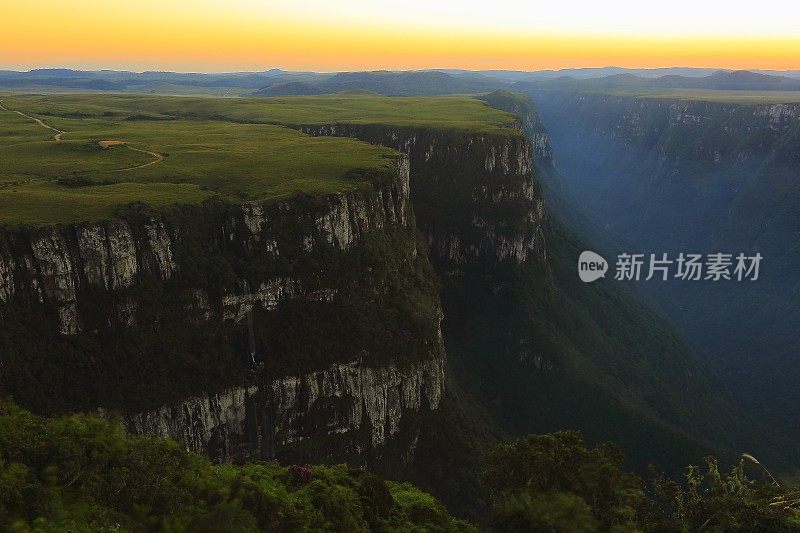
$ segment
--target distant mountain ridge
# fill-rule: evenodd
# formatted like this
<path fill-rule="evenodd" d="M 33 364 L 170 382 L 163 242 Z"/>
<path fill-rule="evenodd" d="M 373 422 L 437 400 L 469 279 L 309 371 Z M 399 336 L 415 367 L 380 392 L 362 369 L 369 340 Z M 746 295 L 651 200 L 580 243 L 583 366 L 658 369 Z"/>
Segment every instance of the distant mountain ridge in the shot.
<path fill-rule="evenodd" d="M 356 90 L 365 90 L 389 96 L 413 96 L 486 93 L 499 89 L 528 90 L 534 88 L 581 90 L 647 87 L 719 90 L 787 91 L 800 90 L 800 71 L 736 71 L 689 68 L 631 69 L 613 67 L 526 71 L 438 69 L 407 71 L 340 72 L 334 73 L 296 72 L 274 69 L 259 72 L 187 73 L 149 71 L 143 72 L 103 70 L 85 71 L 62 68 L 37 69 L 26 72 L 0 71 L 0 90 L 19 92 L 59 92 L 82 91 L 185 94 L 221 94 L 231 96 L 273 96 L 325 94 Z"/>
<path fill-rule="evenodd" d="M 669 75 L 655 79 L 647 85 L 669 88 L 701 88 L 717 90 L 800 90 L 800 80 L 784 76 L 776 76 L 741 70 L 732 72 L 718 71 L 708 76 L 699 78 L 689 78 L 685 76 Z"/>
<path fill-rule="evenodd" d="M 20 90 L 24 92 L 44 88 L 69 90 L 74 89 L 119 92 L 151 92 L 155 87 L 159 93 L 158 84 L 167 84 L 168 92 L 181 92 L 180 88 L 191 89 L 193 93 L 203 89 L 236 89 L 236 94 L 242 94 L 256 90 L 279 81 L 284 83 L 301 82 L 329 77 L 329 75 L 304 72 L 290 72 L 274 69 L 263 72 L 243 72 L 215 74 L 163 72 L 149 71 L 140 73 L 127 71 L 83 71 L 67 69 L 36 69 L 28 72 L 0 71 L 0 89 Z"/>
<path fill-rule="evenodd" d="M 289 87 L 284 83 L 275 83 L 252 94 L 256 96 L 272 96 L 288 94 L 324 94 L 355 90 L 365 90 L 389 96 L 414 96 L 462 93 L 475 93 L 493 91 L 508 84 L 505 82 L 478 74 L 463 74 L 455 75 L 437 71 L 419 71 L 403 72 L 377 71 L 373 72 L 348 72 L 338 73 L 323 81 L 302 83 Z M 287 87 L 302 91 L 297 93 L 287 93 Z"/>

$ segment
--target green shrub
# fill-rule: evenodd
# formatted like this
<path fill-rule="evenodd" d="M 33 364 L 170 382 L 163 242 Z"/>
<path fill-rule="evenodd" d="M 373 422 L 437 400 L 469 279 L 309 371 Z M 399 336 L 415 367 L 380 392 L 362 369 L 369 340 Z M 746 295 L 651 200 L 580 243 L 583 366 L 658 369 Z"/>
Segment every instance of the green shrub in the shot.
<path fill-rule="evenodd" d="M 589 450 L 578 431 L 565 431 L 551 434 L 530 435 L 512 443 L 499 446 L 487 458 L 484 481 L 491 495 L 493 509 L 489 525 L 495 531 L 532 531 L 553 532 L 612 531 L 618 533 L 629 531 L 677 532 L 698 531 L 727 532 L 767 532 L 800 531 L 800 501 L 796 490 L 780 486 L 770 475 L 767 483 L 747 477 L 744 461 L 734 465 L 728 474 L 722 474 L 715 458 L 707 457 L 704 470 L 692 465 L 686 469 L 685 483 L 677 482 L 659 473 L 647 485 L 637 476 L 621 470 L 623 456 L 615 446 L 606 443 Z"/>
<path fill-rule="evenodd" d="M 214 465 L 206 459 L 182 449 L 173 441 L 128 436 L 120 426 L 85 414 L 49 419 L 34 415 L 8 402 L 0 402 L 0 531 L 144 531 L 155 530 L 206 532 L 289 531 L 466 531 L 472 527 L 451 517 L 438 500 L 410 486 L 388 483 L 370 473 L 343 466 L 283 467 L 273 463 L 251 464 L 239 467 L 230 464 Z"/>

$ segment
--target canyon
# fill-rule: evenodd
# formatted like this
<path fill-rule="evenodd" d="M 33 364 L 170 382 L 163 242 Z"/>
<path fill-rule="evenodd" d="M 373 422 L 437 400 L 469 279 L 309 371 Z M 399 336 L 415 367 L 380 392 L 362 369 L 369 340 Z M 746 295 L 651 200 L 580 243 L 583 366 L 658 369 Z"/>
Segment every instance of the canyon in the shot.
<path fill-rule="evenodd" d="M 642 287 L 686 334 L 728 388 L 736 393 L 738 408 L 752 418 L 748 425 L 762 428 L 758 445 L 764 455 L 788 467 L 797 461 L 792 443 L 796 436 L 796 369 L 794 363 L 798 320 L 796 271 L 797 257 L 797 168 L 800 161 L 800 105 L 793 103 L 743 101 L 721 97 L 654 98 L 596 92 L 535 90 L 530 92 L 544 121 L 559 162 L 558 169 L 569 190 L 565 193 L 585 216 L 584 224 L 605 235 L 607 250 L 671 253 L 702 251 L 760 253 L 766 258 L 759 281 L 750 283 L 716 284 L 647 283 Z"/>
<path fill-rule="evenodd" d="M 679 334 L 635 295 L 604 285 L 587 286 L 576 279 L 576 257 L 588 244 L 547 207 L 545 190 L 558 158 L 546 129 L 528 100 L 502 91 L 485 96 L 479 110 L 506 126 L 444 126 L 387 119 L 383 122 L 281 120 L 308 139 L 346 138 L 393 150 L 382 171 L 356 169 L 353 185 L 331 194 L 298 193 L 267 201 L 208 198 L 197 204 L 155 207 L 130 203 L 106 221 L 7 226 L 0 230 L 0 344 L 4 391 L 25 407 L 44 414 L 97 410 L 137 434 L 171 437 L 183 447 L 223 462 L 273 459 L 286 463 L 345 462 L 418 483 L 463 513 L 486 505 L 476 486 L 480 462 L 489 448 L 506 437 L 577 427 L 590 442 L 618 441 L 635 469 L 654 461 L 674 471 L 712 451 L 724 454 L 741 447 L 734 416 Z M 118 116 L 142 117 L 139 107 L 165 121 L 189 115 L 222 124 L 259 124 L 233 115 L 239 108 L 212 110 L 215 101 L 180 99 L 190 112 L 172 111 L 175 101 L 128 97 Z M 340 100 L 376 102 L 373 96 L 347 96 Z M 148 171 L 169 166 L 171 155 Z"/>
<path fill-rule="evenodd" d="M 416 438 L 412 414 L 438 407 L 445 385 L 445 363 L 437 282 L 428 257 L 455 276 L 475 262 L 525 261 L 543 253 L 541 198 L 534 198 L 529 145 L 518 132 L 463 137 L 456 144 L 439 133 L 374 128 L 383 143 L 405 151 L 392 162 L 393 175 L 372 190 L 274 203 L 177 207 L 162 213 L 134 209 L 113 221 L 3 230 L 0 248 L 0 272 L 6 378 L 19 401 L 48 413 L 80 409 L 121 410 L 130 431 L 174 438 L 188 448 L 220 460 L 283 457 L 298 460 L 346 460 L 362 464 L 378 456 L 387 439 L 406 439 L 410 458 Z M 452 219 L 418 227 L 415 212 L 425 212 L 426 184 L 441 191 L 458 188 Z M 518 206 L 520 227 L 509 231 L 503 210 Z M 333 126 L 298 128 L 311 135 L 343 134 Z M 55 357 L 64 357 L 67 367 L 35 375 Z M 201 341 L 208 356 L 193 361 L 192 344 Z M 247 336 L 252 336 L 259 360 L 248 361 Z M 412 163 L 417 169 L 415 195 L 410 184 Z M 319 338 L 307 345 L 304 338 L 314 329 Z M 467 170 L 473 179 L 455 183 Z M 381 319 L 398 321 L 381 329 Z M 412 196 L 423 198 L 412 209 Z M 247 331 L 248 316 L 256 331 Z M 31 341 L 18 341 L 28 331 Z"/>

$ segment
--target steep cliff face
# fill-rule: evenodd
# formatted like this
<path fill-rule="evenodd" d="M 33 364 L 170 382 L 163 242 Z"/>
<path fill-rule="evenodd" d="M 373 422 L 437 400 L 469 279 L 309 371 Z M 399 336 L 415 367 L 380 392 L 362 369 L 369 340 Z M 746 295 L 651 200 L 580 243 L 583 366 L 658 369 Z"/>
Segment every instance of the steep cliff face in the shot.
<path fill-rule="evenodd" d="M 493 133 L 473 133 L 466 131 L 432 131 L 424 129 L 343 124 L 297 127 L 309 135 L 333 135 L 353 137 L 372 143 L 388 146 L 408 155 L 412 168 L 411 195 L 419 226 L 425 235 L 432 263 L 442 281 L 445 344 L 456 366 L 468 365 L 467 374 L 479 374 L 481 368 L 494 375 L 509 370 L 498 361 L 513 359 L 544 373 L 553 368 L 555 355 L 536 348 L 540 340 L 521 317 L 529 305 L 529 292 L 534 289 L 543 302 L 551 296 L 553 287 L 545 240 L 547 221 L 543 196 L 534 174 L 534 146 L 522 132 L 524 122 L 531 116 L 523 114 L 516 130 Z"/>
<path fill-rule="evenodd" d="M 390 439 L 402 437 L 412 443 L 405 458 L 409 462 L 413 457 L 413 441 L 420 435 L 406 419 L 423 410 L 437 410 L 444 390 L 444 360 L 433 358 L 399 366 L 393 363 L 375 368 L 366 367 L 358 361 L 333 365 L 320 371 L 268 380 L 253 386 L 232 388 L 218 393 L 194 397 L 175 404 L 132 416 L 126 422 L 131 432 L 172 438 L 194 451 L 218 459 L 276 458 L 297 461 L 319 461 L 348 459 L 353 466 L 381 459 L 382 448 Z M 401 435 L 401 431 L 410 429 L 411 435 Z"/>
<path fill-rule="evenodd" d="M 353 137 L 370 143 L 388 146 L 408 155 L 412 170 L 411 195 L 419 226 L 426 236 L 432 260 L 440 275 L 463 276 L 466 270 L 480 269 L 486 273 L 505 260 L 517 264 L 529 261 L 542 262 L 546 256 L 543 227 L 545 216 L 544 203 L 533 175 L 532 162 L 532 144 L 520 133 L 507 132 L 492 134 L 367 125 L 336 124 L 320 126 L 299 125 L 298 129 L 310 135 L 331 135 Z"/>
<path fill-rule="evenodd" d="M 5 374 L 1 385 L 19 400 L 46 412 L 99 407 L 125 410 L 132 431 L 173 436 L 189 448 L 219 457 L 267 457 L 291 452 L 318 459 L 366 458 L 403 428 L 413 435 L 413 423 L 404 420 L 420 410 L 436 409 L 445 383 L 437 284 L 424 249 L 420 249 L 410 195 L 408 158 L 399 157 L 391 175 L 365 176 L 369 183 L 346 193 L 323 198 L 302 198 L 266 205 L 207 204 L 154 213 L 134 207 L 109 222 L 38 228 L 3 229 L 0 239 L 0 343 Z"/>
<path fill-rule="evenodd" d="M 555 159 L 547 131 L 531 101 L 524 94 L 503 90 L 498 90 L 478 98 L 490 106 L 514 114 L 518 119 L 520 128 L 531 143 L 533 154 L 533 161 L 540 171 L 553 168 L 555 164 Z"/>
<path fill-rule="evenodd" d="M 95 225 L 82 225 L 70 227 L 52 227 L 28 231 L 5 231 L 0 246 L 0 260 L 3 264 L 0 285 L 0 301 L 7 303 L 14 301 L 24 304 L 48 304 L 55 307 L 59 332 L 63 335 L 74 335 L 83 331 L 82 319 L 78 312 L 78 301 L 82 288 L 109 291 L 122 291 L 132 287 L 140 274 L 162 280 L 169 280 L 177 269 L 172 253 L 172 242 L 162 221 L 157 218 L 152 218 L 134 230 L 128 222 L 118 221 Z"/>

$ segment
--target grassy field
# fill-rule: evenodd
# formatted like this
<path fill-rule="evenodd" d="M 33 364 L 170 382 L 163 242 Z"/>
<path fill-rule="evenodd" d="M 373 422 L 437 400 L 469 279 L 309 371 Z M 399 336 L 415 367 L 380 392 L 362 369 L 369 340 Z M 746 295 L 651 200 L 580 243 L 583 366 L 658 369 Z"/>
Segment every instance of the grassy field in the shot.
<path fill-rule="evenodd" d="M 638 97 L 705 101 L 727 103 L 743 103 L 747 104 L 770 103 L 800 103 L 800 91 L 749 91 L 727 90 L 652 88 L 635 88 L 633 89 L 617 89 L 605 92 L 616 95 L 625 96 L 634 96 Z"/>
<path fill-rule="evenodd" d="M 87 117 L 100 117 L 110 112 L 122 118 L 133 116 L 168 119 L 182 118 L 197 119 L 206 118 L 242 122 L 286 125 L 343 123 L 425 127 L 440 129 L 453 129 L 489 133 L 513 133 L 506 128 L 514 122 L 514 115 L 493 109 L 477 99 L 464 96 L 420 97 L 388 97 L 373 95 L 337 94 L 337 95 L 247 98 L 182 97 L 113 94 L 94 94 L 96 95 L 17 96 L 5 98 L 10 103 L 27 109 L 33 114 L 50 116 L 54 125 L 58 127 L 60 117 L 80 116 Z"/>
<path fill-rule="evenodd" d="M 232 201 L 272 201 L 299 193 L 328 194 L 366 185 L 359 171 L 389 172 L 395 151 L 345 138 L 309 137 L 283 124 L 374 123 L 517 134 L 514 130 L 504 128 L 512 118 L 471 98 L 398 98 L 350 96 L 239 99 L 110 95 L 73 95 L 0 96 L 5 110 L 0 110 L 0 225 L 21 224 L 35 225 L 97 220 L 110 217 L 121 206 L 138 201 L 157 207 L 180 203 L 196 203 L 213 196 Z M 53 138 L 54 132 L 13 111 L 19 111 L 65 133 L 59 143 Z"/>

